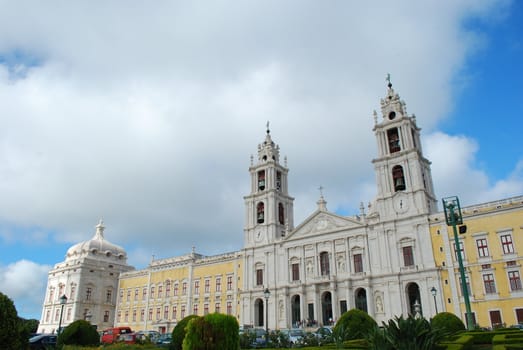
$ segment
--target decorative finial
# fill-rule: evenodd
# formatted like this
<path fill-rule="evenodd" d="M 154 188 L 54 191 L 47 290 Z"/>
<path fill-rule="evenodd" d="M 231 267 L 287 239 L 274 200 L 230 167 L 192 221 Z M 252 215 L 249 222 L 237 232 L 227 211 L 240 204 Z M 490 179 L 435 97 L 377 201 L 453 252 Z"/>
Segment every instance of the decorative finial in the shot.
<path fill-rule="evenodd" d="M 103 225 L 103 221 L 104 220 L 100 219 L 98 224 L 96 226 L 96 234 L 94 235 L 100 239 L 104 239 L 104 232 L 105 226 Z"/>
<path fill-rule="evenodd" d="M 375 109 L 373 112 L 374 120 L 375 124 L 379 123 L 378 122 L 378 115 Z"/>
<path fill-rule="evenodd" d="M 321 186 L 318 188 L 320 192 L 320 198 L 323 198 L 323 186 L 319 185 Z"/>
<path fill-rule="evenodd" d="M 387 73 L 386 80 L 388 83 L 388 87 L 391 88 L 392 88 L 391 80 L 390 77 L 390 73 Z"/>
<path fill-rule="evenodd" d="M 267 131 L 266 130 L 267 133 L 268 135 L 270 133 L 269 124 L 270 124 L 268 120 L 266 125 Z"/>

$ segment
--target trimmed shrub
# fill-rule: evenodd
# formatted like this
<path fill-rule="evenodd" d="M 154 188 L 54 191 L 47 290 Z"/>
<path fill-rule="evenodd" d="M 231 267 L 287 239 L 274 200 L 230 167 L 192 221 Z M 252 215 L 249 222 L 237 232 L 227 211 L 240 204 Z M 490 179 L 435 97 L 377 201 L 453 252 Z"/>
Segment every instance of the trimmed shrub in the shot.
<path fill-rule="evenodd" d="M 364 338 L 366 333 L 378 325 L 377 324 L 372 317 L 362 310 L 356 309 L 352 309 L 342 314 L 333 329 L 333 333 L 335 340 L 337 343 L 341 340 L 348 340 Z"/>
<path fill-rule="evenodd" d="M 199 317 L 195 315 L 189 315 L 181 320 L 175 327 L 172 332 L 172 341 L 169 347 L 170 350 L 182 350 L 183 342 L 184 339 L 186 334 L 186 328 L 191 319 Z"/>
<path fill-rule="evenodd" d="M 72 323 L 63 329 L 63 331 L 58 335 L 57 342 L 58 348 L 60 348 L 64 345 L 95 346 L 99 345 L 100 335 L 90 322 L 83 320 L 77 320 Z"/>
<path fill-rule="evenodd" d="M 217 313 L 209 314 L 203 317 L 198 317 L 190 320 L 186 328 L 187 332 L 183 342 L 182 350 L 240 350 L 239 326 L 235 317 L 228 315 Z"/>
<path fill-rule="evenodd" d="M 448 312 L 441 312 L 432 318 L 430 322 L 432 327 L 435 328 L 440 329 L 444 332 L 450 334 L 454 334 L 461 331 L 464 331 L 466 327 L 462 321 L 455 314 Z"/>

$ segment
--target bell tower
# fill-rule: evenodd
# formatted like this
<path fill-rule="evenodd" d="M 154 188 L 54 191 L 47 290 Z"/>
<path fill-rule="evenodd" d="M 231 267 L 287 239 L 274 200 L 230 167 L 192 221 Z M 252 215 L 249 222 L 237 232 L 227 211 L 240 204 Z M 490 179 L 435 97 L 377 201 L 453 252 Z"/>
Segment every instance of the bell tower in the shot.
<path fill-rule="evenodd" d="M 373 129 L 377 140 L 378 150 L 378 157 L 373 160 L 376 175 L 378 190 L 376 201 L 377 210 L 384 219 L 389 218 L 405 217 L 415 215 L 433 213 L 437 211 L 437 201 L 434 191 L 429 160 L 424 158 L 420 140 L 420 129 L 416 124 L 416 119 L 414 115 L 408 116 L 406 109 L 406 105 L 392 87 L 389 76 L 386 96 L 381 101 L 381 120 L 378 122 L 378 113 L 374 112 L 375 125 Z"/>
<path fill-rule="evenodd" d="M 276 242 L 284 237 L 293 227 L 293 198 L 288 195 L 288 170 L 285 158 L 285 167 L 280 164 L 279 146 L 272 141 L 269 128 L 268 123 L 264 142 L 258 145 L 258 155 L 256 164 L 252 155 L 249 169 L 251 180 L 251 193 L 244 197 L 246 212 L 246 224 L 244 230 L 244 247 L 258 246 Z"/>

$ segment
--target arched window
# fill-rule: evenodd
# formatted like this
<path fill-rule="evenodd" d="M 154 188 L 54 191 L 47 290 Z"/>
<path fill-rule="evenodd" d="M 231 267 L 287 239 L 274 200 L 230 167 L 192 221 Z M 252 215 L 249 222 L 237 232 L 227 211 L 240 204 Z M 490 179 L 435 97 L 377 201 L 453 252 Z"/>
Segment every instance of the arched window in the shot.
<path fill-rule="evenodd" d="M 404 174 L 402 166 L 398 165 L 393 167 L 392 172 L 393 181 L 394 187 L 395 192 L 400 191 L 406 190 Z"/>
<path fill-rule="evenodd" d="M 320 253 L 320 262 L 321 274 L 322 276 L 326 276 L 330 275 L 329 255 L 329 253 L 327 252 L 324 252 Z"/>
<path fill-rule="evenodd" d="M 257 205 L 257 223 L 264 223 L 264 204 L 263 202 L 259 202 Z"/>
<path fill-rule="evenodd" d="M 398 152 L 401 150 L 399 138 L 399 133 L 397 128 L 392 128 L 388 130 L 387 129 L 387 133 L 389 148 L 390 153 L 393 153 Z"/>
<path fill-rule="evenodd" d="M 284 212 L 284 207 L 282 203 L 279 203 L 278 208 L 278 214 L 279 224 L 283 225 L 285 221 Z"/>
<path fill-rule="evenodd" d="M 259 170 L 257 176 L 258 174 L 258 188 L 261 192 L 262 191 L 265 189 L 266 182 L 265 181 L 265 170 Z"/>

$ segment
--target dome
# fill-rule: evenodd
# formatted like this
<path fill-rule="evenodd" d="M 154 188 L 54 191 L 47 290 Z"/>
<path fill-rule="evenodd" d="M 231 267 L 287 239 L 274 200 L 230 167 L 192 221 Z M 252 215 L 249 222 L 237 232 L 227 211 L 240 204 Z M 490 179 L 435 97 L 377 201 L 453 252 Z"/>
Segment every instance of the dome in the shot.
<path fill-rule="evenodd" d="M 126 251 L 121 247 L 111 243 L 104 238 L 104 231 L 105 227 L 101 219 L 96 228 L 96 233 L 92 239 L 76 244 L 69 248 L 66 254 L 66 260 L 75 259 L 88 256 L 99 258 L 122 260 L 126 259 Z"/>

